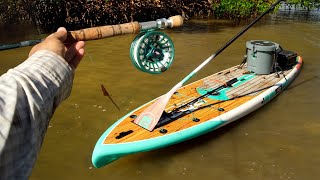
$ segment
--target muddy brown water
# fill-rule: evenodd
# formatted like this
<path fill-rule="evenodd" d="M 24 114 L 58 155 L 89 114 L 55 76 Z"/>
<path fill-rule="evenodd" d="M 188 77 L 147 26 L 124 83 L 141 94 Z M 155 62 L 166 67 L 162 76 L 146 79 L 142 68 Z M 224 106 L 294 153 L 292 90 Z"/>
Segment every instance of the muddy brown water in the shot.
<path fill-rule="evenodd" d="M 94 168 L 91 163 L 91 156 L 95 143 L 102 134 L 110 125 L 133 109 L 165 93 L 238 32 L 244 26 L 235 26 L 226 21 L 206 20 L 194 20 L 187 22 L 182 29 L 164 31 L 174 40 L 176 51 L 176 57 L 173 66 L 167 71 L 160 75 L 152 75 L 138 71 L 131 63 L 129 57 L 130 43 L 136 35 L 130 35 L 88 42 L 86 46 L 86 54 L 77 71 L 71 96 L 59 106 L 51 121 L 38 159 L 31 176 L 30 180 L 55 179 L 76 179 L 80 180 L 95 179 L 147 179 L 171 179 L 180 180 L 203 179 L 222 179 L 226 180 L 243 179 L 247 180 L 252 179 L 317 179 L 320 175 L 319 169 L 320 163 L 320 113 L 319 109 L 320 101 L 319 95 L 320 89 L 320 61 L 319 57 L 320 45 L 320 18 L 319 11 L 312 12 L 307 16 L 301 11 L 296 12 L 281 12 L 276 15 L 265 17 L 260 23 L 253 27 L 198 73 L 190 82 L 237 64 L 241 62 L 244 54 L 246 41 L 260 39 L 273 41 L 279 43 L 283 48 L 297 52 L 303 57 L 304 63 L 302 71 L 296 80 L 281 94 L 265 106 L 253 113 L 235 122 L 216 131 L 176 145 L 153 151 L 126 156 L 100 169 Z M 0 74 L 4 73 L 9 69 L 21 63 L 26 57 L 31 47 L 0 51 Z M 38 37 L 34 35 L 30 37 L 30 33 L 37 34 L 36 28 L 27 33 L 19 28 L 14 28 L 15 33 L 5 28 L 1 34 L 7 33 L 9 36 L 1 36 L 0 42 L 7 42 Z M 100 83 L 104 85 L 120 108 L 120 112 L 108 98 L 103 96 L 100 87 Z M 13 33 L 15 38 L 10 38 Z"/>

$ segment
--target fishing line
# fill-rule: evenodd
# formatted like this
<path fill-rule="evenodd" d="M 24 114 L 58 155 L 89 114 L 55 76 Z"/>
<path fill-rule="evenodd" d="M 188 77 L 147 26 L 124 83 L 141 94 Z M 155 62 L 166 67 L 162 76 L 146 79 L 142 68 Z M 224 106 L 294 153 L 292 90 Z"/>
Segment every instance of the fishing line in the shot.
<path fill-rule="evenodd" d="M 102 95 L 109 97 L 109 98 L 111 101 L 116 107 L 120 112 L 120 108 L 119 107 L 115 102 L 104 86 L 100 80 L 99 81 L 99 77 L 98 80 L 100 84 L 102 93 L 104 94 Z M 88 52 L 87 50 L 85 53 L 86 54 L 88 54 L 89 58 L 93 64 L 94 63 L 96 66 L 97 64 L 93 60 L 91 56 Z"/>

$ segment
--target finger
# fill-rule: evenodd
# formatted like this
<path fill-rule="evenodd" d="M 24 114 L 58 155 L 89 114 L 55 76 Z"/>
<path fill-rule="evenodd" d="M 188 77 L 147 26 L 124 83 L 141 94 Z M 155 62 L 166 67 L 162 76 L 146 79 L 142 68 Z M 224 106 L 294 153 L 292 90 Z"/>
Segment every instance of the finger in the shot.
<path fill-rule="evenodd" d="M 79 49 L 79 50 L 72 60 L 71 60 L 69 64 L 71 64 L 69 65 L 75 69 L 77 68 L 83 57 L 85 52 L 84 49 Z"/>
<path fill-rule="evenodd" d="M 80 42 L 73 43 L 68 49 L 65 56 L 65 59 L 67 62 L 71 62 L 75 57 L 76 56 L 79 54 L 79 50 L 84 48 L 85 44 L 83 41 L 78 41 Z"/>
<path fill-rule="evenodd" d="M 85 42 L 83 41 L 79 41 L 75 43 L 77 45 L 75 46 L 77 50 L 83 49 L 85 46 Z"/>
<path fill-rule="evenodd" d="M 70 62 L 71 66 L 73 66 L 74 68 L 78 68 L 77 67 L 79 64 L 84 55 L 85 52 L 84 49 L 85 44 L 84 41 L 80 41 L 76 43 L 75 42 L 76 53 L 72 60 Z"/>
<path fill-rule="evenodd" d="M 62 42 L 64 42 L 66 40 L 67 36 L 67 30 L 63 27 L 59 27 L 61 28 L 58 28 L 57 32 L 54 33 L 53 36 L 54 37 L 58 39 Z"/>
<path fill-rule="evenodd" d="M 74 57 L 76 55 L 76 51 L 77 51 L 75 47 L 76 45 L 76 43 L 73 44 L 69 46 L 71 47 L 68 47 L 68 48 L 65 55 L 65 60 L 69 63 Z"/>
<path fill-rule="evenodd" d="M 62 29 L 66 29 L 63 27 L 61 27 L 57 29 L 57 31 L 47 36 L 46 39 L 48 38 L 52 38 L 53 37 L 57 38 L 55 34 L 59 31 L 65 31 Z"/>
<path fill-rule="evenodd" d="M 78 41 L 80 42 L 73 43 L 68 49 L 65 55 L 65 60 L 68 62 L 70 62 L 77 54 L 79 50 L 84 48 L 85 44 L 83 41 Z"/>

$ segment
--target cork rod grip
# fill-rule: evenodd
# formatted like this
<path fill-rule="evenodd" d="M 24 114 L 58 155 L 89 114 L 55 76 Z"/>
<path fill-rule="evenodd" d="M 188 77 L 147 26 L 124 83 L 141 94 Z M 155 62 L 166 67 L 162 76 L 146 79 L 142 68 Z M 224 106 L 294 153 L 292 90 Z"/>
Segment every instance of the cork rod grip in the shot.
<path fill-rule="evenodd" d="M 172 26 L 170 27 L 179 27 L 183 25 L 183 20 L 182 16 L 178 15 L 170 17 L 167 19 L 172 22 Z"/>
<path fill-rule="evenodd" d="M 138 22 L 132 22 L 123 24 L 115 25 L 111 25 L 95 27 L 83 29 L 75 31 L 68 31 L 68 35 L 66 41 L 64 42 L 68 43 L 72 43 L 78 41 L 84 41 L 100 39 L 125 34 L 132 34 L 140 32 L 140 28 L 141 28 Z"/>

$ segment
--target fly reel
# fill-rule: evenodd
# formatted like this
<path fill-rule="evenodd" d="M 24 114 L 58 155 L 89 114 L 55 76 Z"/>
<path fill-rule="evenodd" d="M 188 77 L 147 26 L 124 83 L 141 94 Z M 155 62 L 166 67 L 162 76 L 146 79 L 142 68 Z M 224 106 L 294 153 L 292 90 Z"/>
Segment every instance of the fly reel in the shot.
<path fill-rule="evenodd" d="M 130 54 L 131 60 L 135 67 L 141 71 L 153 74 L 159 74 L 165 71 L 170 67 L 173 62 L 174 58 L 174 47 L 173 42 L 169 36 L 162 32 L 155 31 L 149 30 L 151 31 L 145 31 L 140 33 L 133 41 L 131 45 Z"/>

